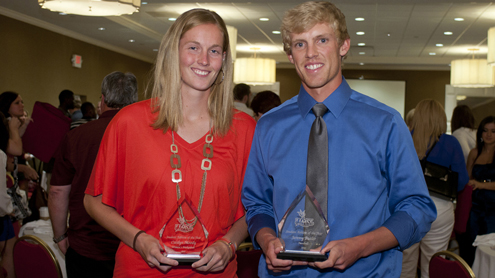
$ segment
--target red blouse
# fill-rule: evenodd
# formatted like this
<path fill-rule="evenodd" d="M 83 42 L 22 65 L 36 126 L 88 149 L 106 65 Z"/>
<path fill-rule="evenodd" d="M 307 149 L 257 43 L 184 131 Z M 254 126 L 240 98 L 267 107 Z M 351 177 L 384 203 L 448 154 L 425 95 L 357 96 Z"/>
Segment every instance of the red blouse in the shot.
<path fill-rule="evenodd" d="M 113 207 L 131 224 L 150 235 L 159 238 L 159 231 L 172 214 L 177 211 L 176 185 L 172 181 L 172 169 L 170 162 L 172 135 L 170 130 L 164 133 L 161 129 L 154 129 L 150 126 L 154 118 L 150 106 L 150 99 L 123 108 L 114 118 L 108 127 L 102 141 L 91 179 L 85 193 L 95 196 L 102 194 L 102 202 Z M 240 198 L 243 179 L 255 126 L 253 118 L 244 113 L 235 113 L 231 130 L 223 137 L 215 136 L 212 143 L 214 155 L 211 159 L 212 166 L 207 175 L 203 204 L 200 215 L 209 233 L 208 246 L 226 234 L 236 220 L 245 214 Z M 203 171 L 200 166 L 203 159 L 203 147 L 206 135 L 194 143 L 188 143 L 174 132 L 174 138 L 182 164 L 182 181 L 179 187 L 188 194 L 193 204 L 198 207 Z M 150 268 L 140 255 L 122 242 L 117 252 L 114 277 L 164 277 L 163 273 L 154 268 Z M 204 274 L 189 268 L 173 268 L 166 273 L 167 277 L 192 277 Z M 235 277 L 236 261 L 232 260 L 222 272 L 209 274 L 213 277 Z M 186 215 L 186 219 L 192 219 L 191 215 Z"/>

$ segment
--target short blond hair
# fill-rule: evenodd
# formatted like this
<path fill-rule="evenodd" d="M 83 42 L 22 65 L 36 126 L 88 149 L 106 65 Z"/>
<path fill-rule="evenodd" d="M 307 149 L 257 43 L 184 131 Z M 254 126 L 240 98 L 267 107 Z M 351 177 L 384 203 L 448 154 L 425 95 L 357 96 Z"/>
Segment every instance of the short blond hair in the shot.
<path fill-rule="evenodd" d="M 281 28 L 284 50 L 289 56 L 291 53 L 291 40 L 290 36 L 292 33 L 299 34 L 304 32 L 312 28 L 317 24 L 322 23 L 328 23 L 333 28 L 340 47 L 345 40 L 350 38 L 348 33 L 344 14 L 333 4 L 329 2 L 321 2 L 312 1 L 308 2 L 305 2 L 287 11 L 283 19 Z"/>
<path fill-rule="evenodd" d="M 446 114 L 442 105 L 438 101 L 430 99 L 426 99 L 419 102 L 416 107 L 414 113 L 411 126 L 413 141 L 419 159 L 424 158 L 428 149 L 432 147 L 434 143 L 438 141 L 439 137 L 446 132 L 447 124 Z"/>
<path fill-rule="evenodd" d="M 154 67 L 154 82 L 151 94 L 152 98 L 152 109 L 153 113 L 159 112 L 152 126 L 165 132 L 169 129 L 176 131 L 183 121 L 182 110 L 181 87 L 182 83 L 179 58 L 179 46 L 180 40 L 186 32 L 197 26 L 205 24 L 215 24 L 223 34 L 223 51 L 226 55 L 222 65 L 222 68 L 211 88 L 211 92 L 208 101 L 208 110 L 213 122 L 213 130 L 215 134 L 224 135 L 228 132 L 232 123 L 233 113 L 232 77 L 233 73 L 232 61 L 228 34 L 226 26 L 222 18 L 215 12 L 203 9 L 192 9 L 180 15 L 164 36 L 161 43 Z"/>

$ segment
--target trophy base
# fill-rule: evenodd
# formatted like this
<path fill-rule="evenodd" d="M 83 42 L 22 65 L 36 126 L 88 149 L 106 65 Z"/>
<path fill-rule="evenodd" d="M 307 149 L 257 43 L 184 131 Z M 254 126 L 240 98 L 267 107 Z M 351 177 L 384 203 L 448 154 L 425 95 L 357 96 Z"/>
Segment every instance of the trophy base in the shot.
<path fill-rule="evenodd" d="M 312 251 L 306 251 L 288 250 L 284 250 L 286 251 L 281 251 L 277 256 L 278 259 L 288 260 L 299 261 L 303 261 L 314 262 L 323 261 L 327 260 L 327 256 L 318 252 Z"/>
<path fill-rule="evenodd" d="M 190 265 L 202 258 L 201 257 L 199 254 L 167 254 L 167 256 L 165 257 L 178 261 L 179 263 L 179 265 Z M 166 264 L 162 264 L 160 265 L 164 265 Z"/>

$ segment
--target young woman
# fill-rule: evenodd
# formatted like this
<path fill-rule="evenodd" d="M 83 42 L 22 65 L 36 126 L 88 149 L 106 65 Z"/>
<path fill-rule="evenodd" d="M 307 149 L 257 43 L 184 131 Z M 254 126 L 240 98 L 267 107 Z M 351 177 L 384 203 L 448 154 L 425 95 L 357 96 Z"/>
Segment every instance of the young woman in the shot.
<path fill-rule="evenodd" d="M 447 121 L 445 112 L 442 106 L 438 101 L 432 100 L 422 100 L 417 104 L 412 121 L 411 128 L 413 140 L 419 160 L 425 158 L 428 154 L 427 161 L 446 167 L 450 167 L 451 170 L 458 173 L 458 178 L 457 191 L 461 191 L 467 183 L 469 179 L 461 147 L 457 140 L 453 136 L 445 134 Z M 431 257 L 434 253 L 447 249 L 449 241 L 454 225 L 454 207 L 452 202 L 434 195 L 430 195 L 437 209 L 437 219 L 433 222 L 430 230 L 421 241 L 407 249 L 403 253 L 403 266 L 401 277 L 415 277 L 418 263 L 419 251 L 419 247 L 421 250 L 420 264 L 422 278 L 429 278 L 428 268 Z"/>
<path fill-rule="evenodd" d="M 468 157 L 467 168 L 470 176 L 469 185 L 473 187 L 471 212 L 466 232 L 468 237 L 466 245 L 460 241 L 460 254 L 471 266 L 474 260 L 475 249 L 472 245 L 477 235 L 489 234 L 495 232 L 495 159 L 495 116 L 488 116 L 481 121 L 477 131 L 476 147 L 471 150 Z"/>
<path fill-rule="evenodd" d="M 103 138 L 92 176 L 87 188 L 84 202 L 88 213 L 103 226 L 122 240 L 116 256 L 114 277 L 163 277 L 164 273 L 169 277 L 190 277 L 207 275 L 214 277 L 234 277 L 236 272 L 235 247 L 245 239 L 247 232 L 243 207 L 240 201 L 241 187 L 255 125 L 253 118 L 244 113 L 238 113 L 233 109 L 232 84 L 232 65 L 228 35 L 224 22 L 216 13 L 201 9 L 195 9 L 182 14 L 167 32 L 162 41 L 155 65 L 152 99 L 130 105 L 120 111 L 109 125 Z M 201 259 L 190 266 L 179 266 L 177 261 L 166 256 L 179 252 L 189 253 L 186 248 L 193 252 L 201 252 Z M 192 246 L 176 246 L 178 241 Z M 189 237 L 190 241 L 184 242 L 180 239 Z"/>

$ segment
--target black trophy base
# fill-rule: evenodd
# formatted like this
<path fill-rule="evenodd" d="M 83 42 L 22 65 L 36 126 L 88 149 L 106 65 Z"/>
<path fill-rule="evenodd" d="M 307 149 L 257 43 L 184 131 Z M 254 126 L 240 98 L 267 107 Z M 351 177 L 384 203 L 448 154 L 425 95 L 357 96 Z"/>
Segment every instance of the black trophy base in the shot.
<path fill-rule="evenodd" d="M 278 259 L 288 260 L 299 261 L 316 262 L 323 261 L 327 260 L 327 256 L 318 252 L 312 251 L 306 251 L 288 250 L 284 250 L 286 251 L 281 251 L 277 256 Z"/>
<path fill-rule="evenodd" d="M 167 256 L 165 257 L 178 261 L 179 263 L 179 265 L 192 265 L 192 264 L 202 258 L 201 257 L 199 254 L 167 254 Z M 162 265 L 166 265 L 164 264 L 159 264 Z"/>

